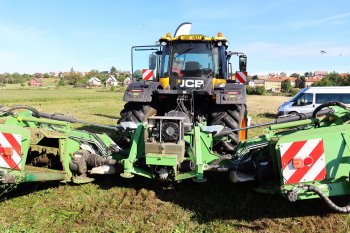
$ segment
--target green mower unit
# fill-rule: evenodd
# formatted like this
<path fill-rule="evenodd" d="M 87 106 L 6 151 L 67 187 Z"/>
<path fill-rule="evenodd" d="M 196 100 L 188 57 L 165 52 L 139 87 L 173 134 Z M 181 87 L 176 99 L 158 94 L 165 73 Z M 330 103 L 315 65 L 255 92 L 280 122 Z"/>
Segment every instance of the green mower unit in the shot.
<path fill-rule="evenodd" d="M 118 150 L 117 145 L 105 134 L 94 134 L 83 131 L 73 130 L 69 122 L 66 122 L 72 119 L 60 115 L 39 113 L 36 109 L 26 106 L 15 106 L 13 107 L 0 109 L 0 184 L 6 185 L 17 184 L 22 182 L 55 181 L 82 183 L 90 182 L 94 179 L 88 176 L 91 174 L 103 174 L 115 172 L 114 165 L 116 161 L 112 157 L 112 153 Z M 49 119 L 42 116 L 53 118 L 57 118 L 61 120 Z M 25 110 L 18 113 L 15 110 Z"/>
<path fill-rule="evenodd" d="M 233 183 L 252 181 L 258 184 L 255 188 L 258 192 L 283 195 L 290 201 L 294 201 L 321 197 L 332 209 L 341 212 L 350 212 L 350 206 L 339 207 L 331 201 L 329 197 L 350 194 L 349 172 L 350 168 L 350 111 L 343 103 L 331 102 L 319 106 L 312 114 L 294 115 L 287 115 L 268 123 L 233 129 L 238 131 L 256 127 L 267 126 L 265 135 L 239 142 L 232 155 L 215 150 L 214 143 L 219 140 L 229 140 L 228 135 L 232 134 L 232 129 L 219 125 L 206 126 L 205 122 L 193 124 L 185 121 L 185 117 L 171 116 L 152 116 L 144 123 L 124 122 L 116 127 L 96 124 L 61 115 L 41 113 L 32 107 L 18 106 L 0 109 L 0 187 L 25 182 L 54 181 L 84 183 L 92 181 L 93 174 L 115 174 L 118 167 L 122 167 L 120 175 L 125 178 L 131 178 L 136 175 L 152 179 L 179 181 L 186 179 L 191 179 L 196 182 L 205 182 L 207 172 L 226 172 Z M 118 133 L 128 134 L 131 139 L 130 147 L 122 150 L 105 134 L 96 134 L 72 129 L 70 124 L 78 122 L 115 130 Z"/>

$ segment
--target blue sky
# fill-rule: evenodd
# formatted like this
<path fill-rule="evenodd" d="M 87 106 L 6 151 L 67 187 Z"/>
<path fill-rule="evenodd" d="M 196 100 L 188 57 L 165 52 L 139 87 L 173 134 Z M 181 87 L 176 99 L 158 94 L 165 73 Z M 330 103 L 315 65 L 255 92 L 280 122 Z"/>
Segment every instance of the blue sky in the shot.
<path fill-rule="evenodd" d="M 181 22 L 192 22 L 192 32 L 213 36 L 220 31 L 230 40 L 230 51 L 242 51 L 248 55 L 248 70 L 250 74 L 260 74 L 284 71 L 288 73 L 321 70 L 343 72 L 350 72 L 350 1 L 345 0 L 333 1 L 325 0 L 295 1 L 289 0 L 261 1 L 257 0 L 211 1 L 202 0 L 198 1 L 183 0 L 169 1 L 148 1 L 76 0 L 72 1 L 62 0 L 0 0 L 0 73 L 7 72 L 33 73 L 34 72 L 69 71 L 71 67 L 78 71 L 88 71 L 92 69 L 107 70 L 114 66 L 121 70 L 130 70 L 130 48 L 134 45 L 148 45 L 153 43 L 168 31 L 172 33 Z M 327 54 L 320 55 L 320 50 L 325 50 Z"/>

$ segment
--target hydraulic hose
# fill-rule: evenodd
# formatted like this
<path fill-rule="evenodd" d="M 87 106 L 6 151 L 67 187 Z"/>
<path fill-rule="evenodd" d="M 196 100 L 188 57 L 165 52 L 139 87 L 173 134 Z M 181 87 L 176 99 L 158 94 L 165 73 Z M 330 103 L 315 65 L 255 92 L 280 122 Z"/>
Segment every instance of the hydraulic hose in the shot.
<path fill-rule="evenodd" d="M 318 188 L 312 185 L 303 185 L 302 188 L 315 193 L 332 209 L 338 212 L 345 213 L 349 213 L 350 211 L 350 204 L 347 205 L 342 207 L 337 205 L 328 197 Z"/>
<path fill-rule="evenodd" d="M 312 112 L 303 114 L 299 113 L 298 114 L 288 115 L 281 117 L 278 118 L 273 121 L 250 126 L 242 128 L 238 128 L 234 129 L 224 128 L 222 131 L 218 132 L 213 136 L 214 138 L 226 136 L 234 132 L 243 130 L 267 126 L 271 125 L 297 121 L 302 120 L 313 118 L 324 115 L 326 115 L 332 112 L 330 109 L 326 109 L 322 110 L 318 110 L 314 117 Z"/>
<path fill-rule="evenodd" d="M 312 118 L 315 118 L 318 112 L 322 109 L 326 107 L 333 106 L 338 106 L 344 109 L 345 109 L 349 108 L 344 104 L 340 102 L 335 101 L 333 102 L 327 102 L 323 104 L 322 104 L 315 109 L 312 114 Z"/>
<path fill-rule="evenodd" d="M 40 115 L 38 110 L 33 107 L 25 105 L 13 105 L 15 106 L 7 107 L 9 108 L 4 107 L 0 109 L 0 110 L 4 112 L 9 113 L 13 112 L 14 110 L 23 109 L 30 110 L 33 114 L 36 117 L 40 118 Z"/>

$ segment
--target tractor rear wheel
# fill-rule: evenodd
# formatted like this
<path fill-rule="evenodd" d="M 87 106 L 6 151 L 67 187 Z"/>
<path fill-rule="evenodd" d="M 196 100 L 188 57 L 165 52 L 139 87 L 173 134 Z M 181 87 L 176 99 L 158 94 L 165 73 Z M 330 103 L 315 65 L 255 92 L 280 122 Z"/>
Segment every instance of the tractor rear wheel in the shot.
<path fill-rule="evenodd" d="M 129 102 L 124 105 L 124 109 L 120 112 L 120 117 L 117 123 L 119 124 L 123 122 L 130 122 L 139 123 L 146 122 L 148 118 L 154 115 L 156 115 L 157 111 L 157 110 L 149 105 L 149 103 L 141 103 Z M 118 136 L 116 142 L 120 147 L 124 148 L 128 146 L 129 146 L 130 142 L 130 138 L 129 138 L 125 136 Z"/>
<path fill-rule="evenodd" d="M 246 127 L 247 115 L 246 107 L 245 103 L 240 105 L 235 105 L 225 106 L 221 105 L 217 106 L 213 112 L 209 114 L 208 125 L 221 125 L 227 128 L 231 129 L 235 129 L 239 128 Z M 240 140 L 246 139 L 246 130 L 233 132 L 227 135 L 229 140 L 225 141 L 217 139 L 216 141 L 214 138 L 214 143 L 213 150 L 217 151 L 221 153 L 231 153 L 236 147 Z"/>

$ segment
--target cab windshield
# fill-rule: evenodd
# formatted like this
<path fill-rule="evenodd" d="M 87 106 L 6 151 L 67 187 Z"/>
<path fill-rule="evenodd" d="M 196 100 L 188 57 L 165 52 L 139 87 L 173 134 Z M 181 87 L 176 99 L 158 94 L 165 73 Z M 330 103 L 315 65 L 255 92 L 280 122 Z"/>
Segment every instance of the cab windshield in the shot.
<path fill-rule="evenodd" d="M 219 73 L 219 64 L 221 64 L 221 56 L 219 56 L 219 51 L 218 47 L 212 48 L 212 45 L 208 42 L 185 42 L 174 42 L 171 49 L 169 45 L 164 46 L 163 49 L 162 60 L 164 61 L 162 65 L 161 72 L 163 77 L 167 76 L 174 77 L 192 77 L 207 78 L 214 75 Z"/>

